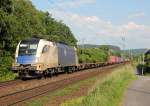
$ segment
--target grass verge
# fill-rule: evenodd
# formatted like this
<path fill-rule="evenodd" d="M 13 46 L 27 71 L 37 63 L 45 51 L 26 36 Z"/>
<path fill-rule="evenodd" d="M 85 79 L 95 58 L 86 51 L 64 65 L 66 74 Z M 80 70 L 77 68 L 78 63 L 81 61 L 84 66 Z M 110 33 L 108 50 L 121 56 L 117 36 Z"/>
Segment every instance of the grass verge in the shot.
<path fill-rule="evenodd" d="M 115 71 L 111 74 L 109 75 L 101 81 L 102 80 L 97 79 L 97 81 L 87 96 L 85 96 L 75 99 L 68 101 L 67 101 L 60 106 L 116 106 L 120 105 L 120 101 L 121 102 L 125 91 L 130 82 L 136 79 L 136 77 L 134 73 L 134 67 L 130 65 L 126 65 L 124 68 L 120 68 Z"/>

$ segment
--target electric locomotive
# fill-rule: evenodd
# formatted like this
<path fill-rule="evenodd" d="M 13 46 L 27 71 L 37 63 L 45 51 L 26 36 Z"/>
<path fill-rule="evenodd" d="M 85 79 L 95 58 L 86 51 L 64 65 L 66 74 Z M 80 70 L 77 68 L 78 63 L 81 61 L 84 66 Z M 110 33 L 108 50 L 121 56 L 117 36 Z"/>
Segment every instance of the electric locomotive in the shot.
<path fill-rule="evenodd" d="M 24 40 L 20 41 L 18 45 L 17 45 L 15 57 L 15 62 L 14 62 L 12 67 L 12 71 L 18 73 L 21 78 L 31 78 L 36 77 L 41 78 L 42 76 L 46 76 L 54 74 L 61 72 L 65 72 L 65 71 L 69 72 L 71 70 L 75 69 L 78 63 L 78 59 L 76 49 L 75 47 L 71 47 L 65 44 L 59 43 L 54 42 L 43 39 L 36 39 L 35 38 L 28 40 Z"/>

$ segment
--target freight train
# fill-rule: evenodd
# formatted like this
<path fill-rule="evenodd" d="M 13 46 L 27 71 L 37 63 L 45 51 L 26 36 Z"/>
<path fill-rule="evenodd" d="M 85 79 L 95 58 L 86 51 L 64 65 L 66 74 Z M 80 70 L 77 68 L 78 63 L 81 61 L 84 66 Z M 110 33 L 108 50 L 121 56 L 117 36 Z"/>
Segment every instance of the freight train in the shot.
<path fill-rule="evenodd" d="M 107 65 L 110 64 L 120 63 L 123 62 L 122 60 L 114 56 L 109 59 L 109 62 L 105 63 L 89 63 L 79 64 L 78 61 L 77 50 L 75 47 L 71 47 L 67 45 L 62 43 L 58 43 L 50 41 L 43 39 L 32 39 L 28 40 L 21 40 L 17 46 L 15 56 L 15 61 L 12 67 L 12 71 L 19 74 L 20 78 L 34 78 L 34 77 L 38 78 L 50 76 L 65 72 L 69 73 L 85 69 L 94 68 Z"/>

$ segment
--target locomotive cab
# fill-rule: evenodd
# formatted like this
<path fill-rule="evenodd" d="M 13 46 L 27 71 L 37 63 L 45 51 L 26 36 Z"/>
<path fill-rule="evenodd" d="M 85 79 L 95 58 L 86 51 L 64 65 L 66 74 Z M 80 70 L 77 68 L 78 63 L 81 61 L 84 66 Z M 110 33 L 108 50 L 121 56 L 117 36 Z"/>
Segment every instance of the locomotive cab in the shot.
<path fill-rule="evenodd" d="M 15 59 L 15 63 L 13 63 L 12 70 L 13 71 L 20 74 L 18 75 L 22 77 L 24 76 L 28 77 L 33 76 L 35 75 L 35 77 L 37 73 L 35 73 L 37 69 L 38 58 L 37 55 L 38 45 L 40 40 L 38 39 L 33 39 L 29 40 L 22 40 L 18 45 L 16 49 Z"/>

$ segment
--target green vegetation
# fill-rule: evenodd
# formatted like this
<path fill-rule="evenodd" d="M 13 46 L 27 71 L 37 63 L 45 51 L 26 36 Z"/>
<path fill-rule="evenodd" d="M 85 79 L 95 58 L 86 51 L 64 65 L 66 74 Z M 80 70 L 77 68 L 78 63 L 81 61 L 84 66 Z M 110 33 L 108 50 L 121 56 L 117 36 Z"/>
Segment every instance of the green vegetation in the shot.
<path fill-rule="evenodd" d="M 150 53 L 148 50 L 145 54 L 144 59 L 145 62 L 143 63 L 145 64 L 141 63 L 143 58 L 143 55 L 140 56 L 139 59 L 140 62 L 139 63 L 137 66 L 137 69 L 139 74 L 143 74 L 147 76 L 149 76 L 150 74 Z"/>
<path fill-rule="evenodd" d="M 112 50 L 116 51 L 120 51 L 120 47 L 112 45 L 101 45 L 87 44 L 80 44 L 82 45 L 78 45 L 78 47 L 83 48 L 100 48 L 98 47 L 102 48 L 106 47 Z"/>
<path fill-rule="evenodd" d="M 110 75 L 108 75 L 105 79 L 101 81 L 102 80 L 97 79 L 97 82 L 92 90 L 89 94 L 88 96 L 84 96 L 77 99 L 74 99 L 70 101 L 67 101 L 60 106 L 119 106 L 123 96 L 125 90 L 130 82 L 136 79 L 136 78 L 133 71 L 135 69 L 130 65 L 126 65 L 125 68 L 122 68 L 122 67 L 114 72 Z"/>
<path fill-rule="evenodd" d="M 15 52 L 14 51 L 18 42 L 23 39 L 29 39 L 35 36 L 37 37 L 41 37 L 45 39 L 48 39 L 54 41 L 59 41 L 64 42 L 70 45 L 76 45 L 76 41 L 77 42 L 73 35 L 68 26 L 67 26 L 61 21 L 57 21 L 47 12 L 43 12 L 36 9 L 32 4 L 30 0 L 1 0 L 1 4 L 5 4 L 0 7 L 0 25 L 1 23 L 0 38 L 1 36 L 0 45 L 1 49 L 3 50 L 3 49 L 11 52 Z"/>
<path fill-rule="evenodd" d="M 39 37 L 41 38 L 59 42 L 59 41 L 64 42 L 71 46 L 76 46 L 76 43 L 77 41 L 71 31 L 69 27 L 65 25 L 62 21 L 57 21 L 47 12 L 43 12 L 36 9 L 32 4 L 30 0 L 0 0 L 0 79 L 3 79 L 2 76 L 5 78 L 6 77 L 9 75 L 13 77 L 14 76 L 9 70 L 13 61 L 14 53 L 15 55 L 15 50 L 16 46 L 20 40 L 25 39 L 29 39 L 33 37 Z"/>
<path fill-rule="evenodd" d="M 146 67 L 150 67 L 150 54 L 146 54 L 148 55 L 145 55 L 145 62 L 146 60 L 145 65 Z"/>
<path fill-rule="evenodd" d="M 109 50 L 104 50 L 100 48 L 78 48 L 78 52 L 79 60 L 80 63 L 86 63 L 101 62 L 106 62 L 108 59 L 108 54 L 109 56 L 108 51 Z"/>
<path fill-rule="evenodd" d="M 11 80 L 13 80 L 16 76 L 17 75 L 9 71 L 12 64 L 11 61 L 12 63 L 13 59 L 9 52 L 2 52 L 5 54 L 1 55 L 0 56 L 0 81 Z"/>
<path fill-rule="evenodd" d="M 121 56 L 121 52 L 119 51 L 115 51 L 109 48 L 109 46 L 103 45 L 104 46 L 89 47 L 84 47 L 86 48 L 82 47 L 78 48 L 79 63 L 91 63 L 95 62 L 94 63 L 98 62 L 102 62 L 103 63 L 108 61 L 110 55 Z"/>

